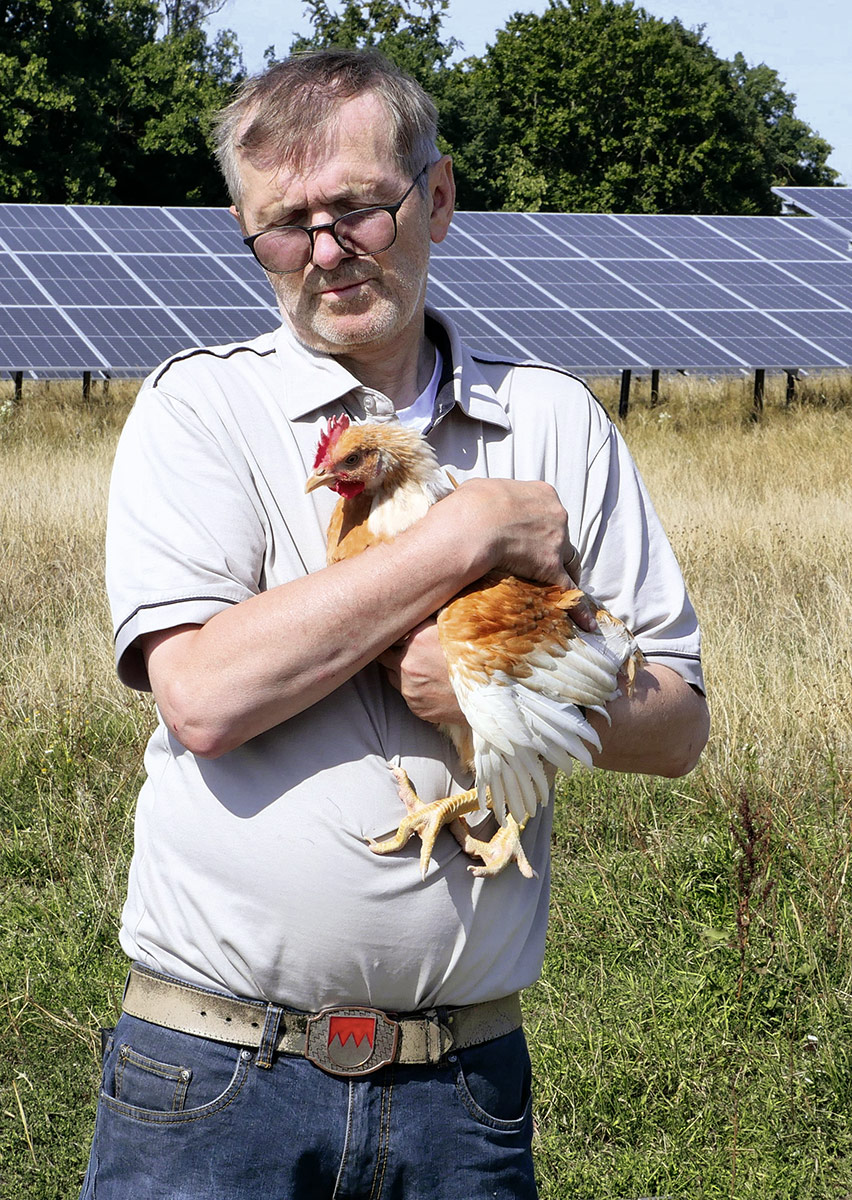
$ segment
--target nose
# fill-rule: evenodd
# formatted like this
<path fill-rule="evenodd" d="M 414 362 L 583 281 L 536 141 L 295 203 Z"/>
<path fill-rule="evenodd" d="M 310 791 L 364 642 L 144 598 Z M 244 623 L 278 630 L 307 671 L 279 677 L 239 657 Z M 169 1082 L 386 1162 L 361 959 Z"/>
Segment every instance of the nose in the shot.
<path fill-rule="evenodd" d="M 314 234 L 312 261 L 314 265 L 325 270 L 333 269 L 345 258 L 352 256 L 339 245 L 330 230 L 323 229 Z"/>

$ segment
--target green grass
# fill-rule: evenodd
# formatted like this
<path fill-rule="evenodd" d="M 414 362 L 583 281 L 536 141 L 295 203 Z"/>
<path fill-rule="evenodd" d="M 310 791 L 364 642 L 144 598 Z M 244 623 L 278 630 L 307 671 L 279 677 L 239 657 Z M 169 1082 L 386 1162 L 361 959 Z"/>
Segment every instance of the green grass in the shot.
<path fill-rule="evenodd" d="M 553 854 L 553 905 L 544 975 L 524 999 L 536 1080 L 536 1154 L 543 1200 L 586 1200 L 646 1197 L 835 1200 L 852 1195 L 852 985 L 849 954 L 850 912 L 843 893 L 852 844 L 852 792 L 828 763 L 823 777 L 782 796 L 757 777 L 734 795 L 712 790 L 702 774 L 675 783 L 579 773 L 561 786 Z M 98 1027 L 114 1019 L 125 969 L 116 934 L 130 848 L 132 808 L 140 780 L 140 744 L 147 717 L 137 701 L 108 712 L 81 696 L 60 707 L 7 720 L 0 763 L 3 906 L 0 958 L 3 1078 L 0 1099 L 0 1195 L 55 1200 L 76 1196 L 84 1171 L 98 1078 Z"/>
<path fill-rule="evenodd" d="M 132 808 L 140 780 L 140 721 L 131 704 L 126 712 L 102 712 L 77 697 L 61 709 L 31 712 L 17 721 L 7 713 L 0 752 L 0 865 L 2 919 L 0 934 L 0 1195 L 49 1200 L 76 1196 L 81 1184 L 90 1140 L 98 1078 L 99 1026 L 112 1020 L 126 967 L 117 944 L 118 920 L 131 843 Z"/>
<path fill-rule="evenodd" d="M 677 783 L 581 776 L 567 784 L 560 803 L 554 852 L 554 898 L 545 972 L 526 1000 L 538 1089 L 538 1165 L 543 1198 L 654 1197 L 828 1200 L 852 1195 L 852 1010 L 847 943 L 850 930 L 848 903 L 839 899 L 849 861 L 852 796 L 830 772 L 815 790 L 781 800 L 760 781 L 732 796 L 710 792 L 700 777 Z"/>

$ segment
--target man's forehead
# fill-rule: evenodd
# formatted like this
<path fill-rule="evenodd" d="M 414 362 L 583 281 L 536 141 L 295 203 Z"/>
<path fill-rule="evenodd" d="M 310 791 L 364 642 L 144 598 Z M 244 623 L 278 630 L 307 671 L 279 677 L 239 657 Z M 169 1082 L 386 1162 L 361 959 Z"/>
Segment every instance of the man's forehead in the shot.
<path fill-rule="evenodd" d="M 398 173 L 387 111 L 382 100 L 373 93 L 365 93 L 341 101 L 330 108 L 327 119 L 303 136 L 290 141 L 285 134 L 277 138 L 273 131 L 260 145 L 252 145 L 253 138 L 249 133 L 247 148 L 243 139 L 254 124 L 256 114 L 253 110 L 247 113 L 237 133 L 237 153 L 243 175 L 261 175 L 269 179 L 274 178 L 279 186 L 289 180 L 298 183 L 348 164 L 355 168 L 371 170 L 379 178 Z"/>

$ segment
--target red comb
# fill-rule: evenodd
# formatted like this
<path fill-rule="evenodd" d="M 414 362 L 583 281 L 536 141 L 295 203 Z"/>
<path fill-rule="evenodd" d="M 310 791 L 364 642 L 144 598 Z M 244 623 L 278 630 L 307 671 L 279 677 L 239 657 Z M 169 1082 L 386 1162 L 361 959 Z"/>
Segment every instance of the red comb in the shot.
<path fill-rule="evenodd" d="M 329 449 L 350 425 L 350 418 L 345 414 L 334 416 L 328 419 L 326 431 L 320 435 L 314 465 L 314 470 L 320 466 Z"/>

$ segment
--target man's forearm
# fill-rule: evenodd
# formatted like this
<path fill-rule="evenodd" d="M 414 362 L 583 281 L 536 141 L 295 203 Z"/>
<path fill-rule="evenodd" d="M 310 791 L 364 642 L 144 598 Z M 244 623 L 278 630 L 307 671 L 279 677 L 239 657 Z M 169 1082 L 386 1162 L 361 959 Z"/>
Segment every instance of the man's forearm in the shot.
<path fill-rule="evenodd" d="M 675 777 L 687 774 L 696 764 L 709 734 L 709 714 L 705 698 L 688 685 L 675 671 L 660 665 L 646 665 L 638 671 L 631 695 L 622 688 L 622 695 L 608 705 L 611 724 L 597 714 L 589 714 L 589 720 L 601 738 L 602 752 L 593 754 L 595 766 L 603 769 Z"/>
<path fill-rule="evenodd" d="M 376 547 L 362 555 L 262 593 L 216 615 L 203 626 L 152 639 L 147 655 L 150 680 L 163 718 L 184 746 L 203 757 L 216 757 L 298 713 L 332 692 L 393 642 L 449 598 L 464 577 L 463 558 L 439 543 L 414 538 Z"/>

